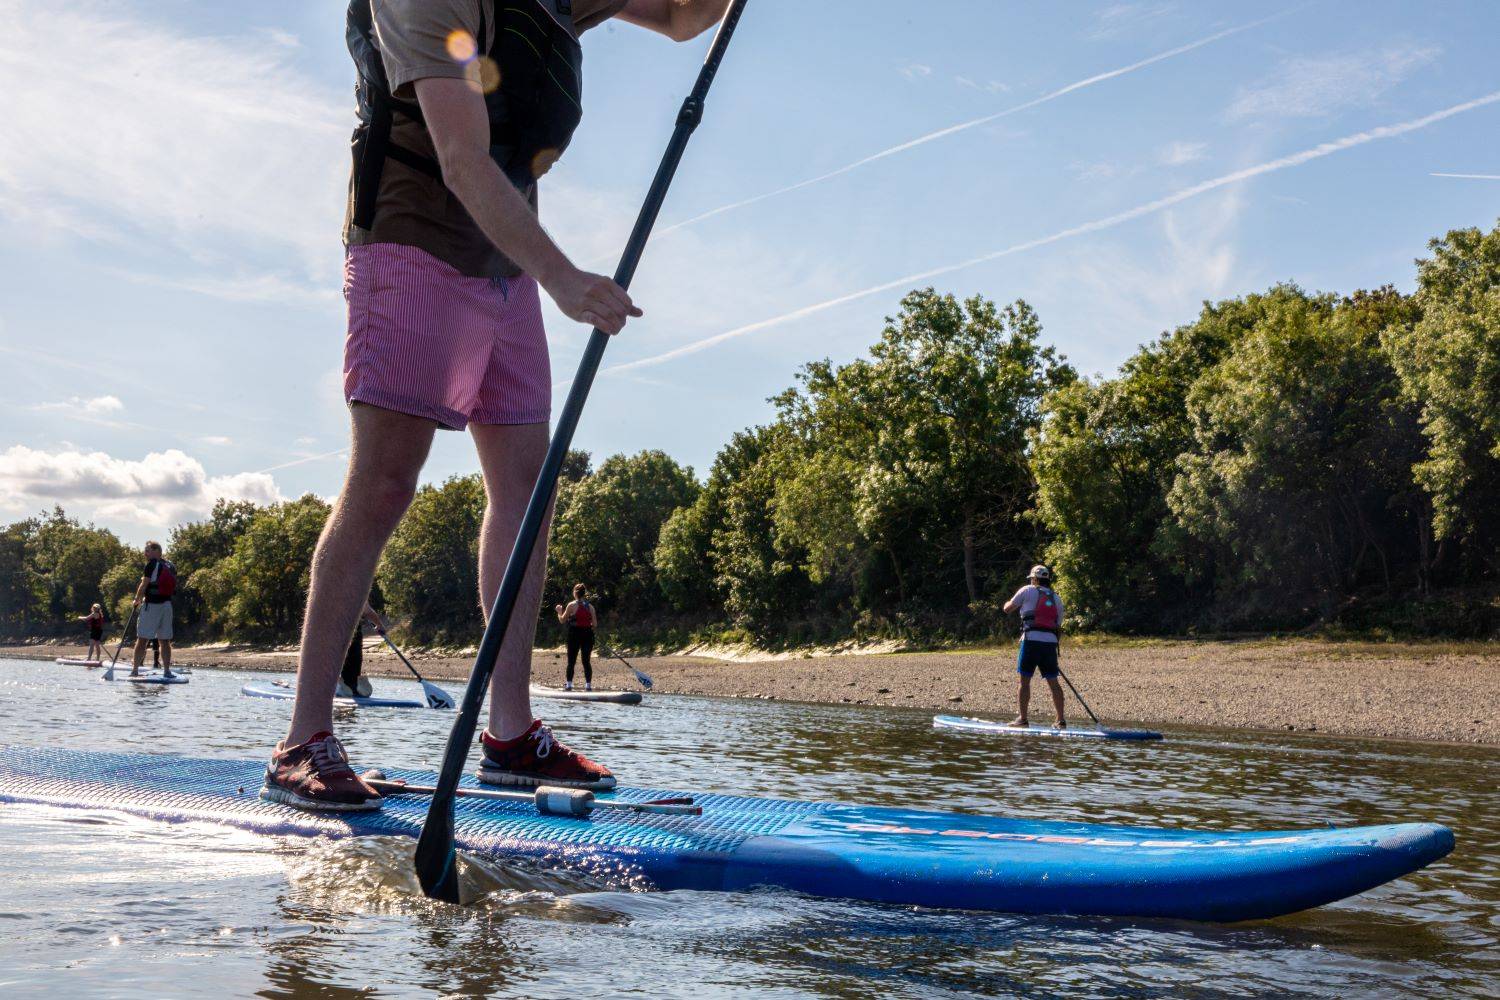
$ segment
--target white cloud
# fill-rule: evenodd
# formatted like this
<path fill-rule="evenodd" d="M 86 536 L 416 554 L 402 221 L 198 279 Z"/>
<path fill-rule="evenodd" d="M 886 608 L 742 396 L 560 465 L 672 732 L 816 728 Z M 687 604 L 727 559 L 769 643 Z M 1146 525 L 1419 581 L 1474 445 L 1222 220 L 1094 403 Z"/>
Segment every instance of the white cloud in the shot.
<path fill-rule="evenodd" d="M 1174 141 L 1161 149 L 1158 155 L 1159 162 L 1166 166 L 1173 167 L 1181 166 L 1204 158 L 1206 154 L 1207 144 L 1203 142 Z"/>
<path fill-rule="evenodd" d="M 1500 174 L 1457 173 L 1433 172 L 1430 176 L 1442 178 L 1484 180 L 1500 180 Z"/>
<path fill-rule="evenodd" d="M 918 63 L 909 63 L 899 67 L 899 71 L 907 80 L 915 80 L 927 77 L 931 75 L 933 71 L 931 67 L 927 65 Z"/>
<path fill-rule="evenodd" d="M 1120 174 L 1120 168 L 1116 164 L 1105 161 L 1091 162 L 1078 161 L 1070 164 L 1068 168 L 1080 182 L 1092 183 L 1111 180 Z"/>
<path fill-rule="evenodd" d="M 227 436 L 217 435 L 207 435 L 199 438 L 203 443 L 220 447 L 228 446 L 233 444 L 233 440 Z"/>
<path fill-rule="evenodd" d="M 328 252 L 328 233 L 337 231 L 347 164 L 347 137 L 351 119 L 347 95 L 307 76 L 295 65 L 296 49 L 281 32 L 251 32 L 240 35 L 188 35 L 176 26 L 132 19 L 115 4 L 85 0 L 64 5 L 0 0 L 0 89 L 26 97 L 9 108 L 0 153 L 0 217 L 58 234 L 112 242 L 146 237 L 186 255 L 217 276 L 227 264 L 265 259 L 268 271 L 285 272 L 289 258 L 297 280 L 331 284 L 339 261 Z"/>
<path fill-rule="evenodd" d="M 184 519 L 206 515 L 218 498 L 250 500 L 261 504 L 284 500 L 271 475 L 264 473 L 241 473 L 211 478 L 199 461 L 176 449 L 149 453 L 140 460 L 119 459 L 101 451 L 66 450 L 51 452 L 15 445 L 0 454 L 0 508 L 18 511 L 55 503 L 93 508 L 94 516 L 166 526 Z"/>
<path fill-rule="evenodd" d="M 1094 25 L 1089 37 L 1096 40 L 1115 37 L 1175 12 L 1176 4 L 1168 2 L 1119 2 L 1108 4 L 1095 12 Z"/>
<path fill-rule="evenodd" d="M 1284 61 L 1277 71 L 1257 84 L 1242 89 L 1226 113 L 1229 120 L 1326 116 L 1348 107 L 1367 105 L 1442 54 L 1437 46 L 1422 46 L 1294 58 Z"/>
<path fill-rule="evenodd" d="M 65 401 L 39 404 L 34 408 L 40 410 L 54 410 L 75 412 L 97 416 L 124 411 L 123 401 L 112 395 L 104 395 L 90 398 L 74 396 Z"/>

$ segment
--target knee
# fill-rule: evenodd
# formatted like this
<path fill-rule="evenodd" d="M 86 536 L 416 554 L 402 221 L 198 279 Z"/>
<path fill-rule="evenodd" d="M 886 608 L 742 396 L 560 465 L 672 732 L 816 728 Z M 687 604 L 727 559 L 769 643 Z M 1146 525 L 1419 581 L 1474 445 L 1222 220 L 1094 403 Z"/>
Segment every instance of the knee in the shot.
<path fill-rule="evenodd" d="M 402 471 L 388 471 L 368 474 L 360 477 L 358 481 L 350 483 L 350 502 L 372 520 L 393 525 L 401 519 L 414 498 L 417 485 L 417 475 Z"/>

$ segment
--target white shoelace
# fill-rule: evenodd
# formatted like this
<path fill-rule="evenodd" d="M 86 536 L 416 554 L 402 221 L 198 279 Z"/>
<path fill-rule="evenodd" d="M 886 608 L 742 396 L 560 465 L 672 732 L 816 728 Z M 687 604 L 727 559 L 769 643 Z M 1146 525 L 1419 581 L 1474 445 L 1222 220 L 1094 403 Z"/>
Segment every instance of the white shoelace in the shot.
<path fill-rule="evenodd" d="M 353 773 L 345 751 L 340 741 L 331 735 L 311 745 L 312 758 L 315 769 L 321 774 L 336 774 L 344 772 Z"/>
<path fill-rule="evenodd" d="M 542 724 L 537 731 L 537 748 L 534 755 L 539 759 L 549 755 L 554 743 L 554 739 L 548 726 Z"/>

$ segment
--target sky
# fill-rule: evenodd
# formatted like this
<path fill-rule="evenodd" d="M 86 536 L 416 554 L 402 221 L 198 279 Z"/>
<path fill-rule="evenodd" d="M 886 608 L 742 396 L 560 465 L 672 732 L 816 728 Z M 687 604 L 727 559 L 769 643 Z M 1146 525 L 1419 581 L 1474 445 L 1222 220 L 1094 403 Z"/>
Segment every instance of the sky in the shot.
<path fill-rule="evenodd" d="M 1033 304 L 1051 342 L 1085 374 L 1108 374 L 1143 343 L 1195 317 L 1201 303 L 1293 281 L 1311 290 L 1345 292 L 1389 283 L 1408 292 L 1428 240 L 1454 227 L 1492 227 L 1500 216 L 1500 4 L 1493 0 L 1297 2 L 931 0 L 750 0 L 630 292 L 646 313 L 611 344 L 574 442 L 596 457 L 659 448 L 703 474 L 731 433 L 771 418 L 768 401 L 814 358 L 846 362 L 863 354 L 912 287 Z M 354 103 L 341 0 L 69 0 L 0 0 L 0 89 L 12 95 L 0 137 L 0 398 L 0 523 L 61 506 L 136 543 L 206 514 L 218 496 L 266 501 L 339 492 L 349 426 L 341 388 L 341 229 Z M 542 222 L 579 266 L 610 273 L 710 37 L 679 45 L 620 22 L 585 35 L 584 121 L 565 157 L 542 182 Z M 588 331 L 545 305 L 558 409 Z M 440 433 L 424 476 L 431 483 L 477 469 L 468 435 Z"/>

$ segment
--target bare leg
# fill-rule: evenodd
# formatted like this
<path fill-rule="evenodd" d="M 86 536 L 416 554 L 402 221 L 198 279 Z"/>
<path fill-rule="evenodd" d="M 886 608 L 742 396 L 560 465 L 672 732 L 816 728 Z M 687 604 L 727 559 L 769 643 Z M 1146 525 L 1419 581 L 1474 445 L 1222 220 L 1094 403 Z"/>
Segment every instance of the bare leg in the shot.
<path fill-rule="evenodd" d="M 523 425 L 470 425 L 483 471 L 488 501 L 482 530 L 480 554 L 480 600 L 486 618 L 491 609 L 548 445 L 548 425 L 540 423 Z M 536 545 L 491 680 L 488 729 L 494 737 L 504 740 L 520 736 L 533 722 L 529 693 L 531 657 L 543 582 L 551 508 Z"/>
<path fill-rule="evenodd" d="M 1028 724 L 1030 692 L 1030 677 L 1024 674 L 1019 675 L 1018 704 L 1019 715 L 1012 725 L 1024 726 Z"/>
<path fill-rule="evenodd" d="M 141 667 L 143 665 L 146 651 L 148 646 L 149 640 L 138 637 L 134 649 L 132 675 L 138 675 Z"/>
<path fill-rule="evenodd" d="M 354 624 L 367 599 L 380 553 L 411 501 L 437 426 L 433 421 L 367 405 L 356 405 L 351 412 L 353 442 L 346 480 L 320 538 L 313 558 L 308 601 L 302 634 L 295 703 L 285 746 L 303 743 L 319 732 L 332 731 L 332 698 Z"/>
<path fill-rule="evenodd" d="M 1056 724 L 1059 728 L 1066 728 L 1066 722 L 1064 693 L 1057 677 L 1046 678 L 1051 694 L 1055 712 Z"/>
<path fill-rule="evenodd" d="M 170 672 L 172 660 L 172 640 L 160 640 L 159 646 L 162 664 L 165 671 Z"/>

